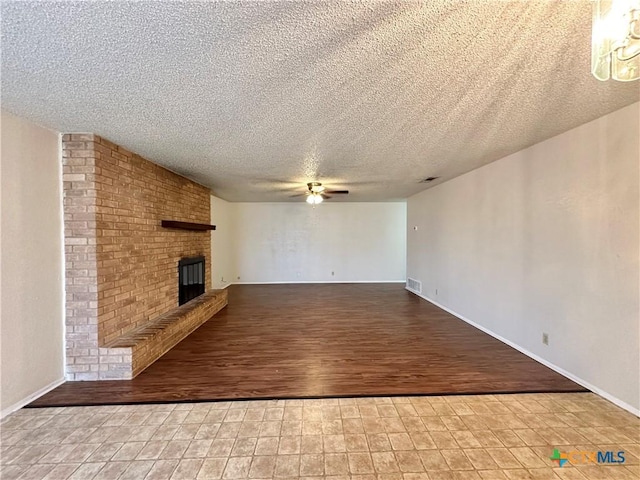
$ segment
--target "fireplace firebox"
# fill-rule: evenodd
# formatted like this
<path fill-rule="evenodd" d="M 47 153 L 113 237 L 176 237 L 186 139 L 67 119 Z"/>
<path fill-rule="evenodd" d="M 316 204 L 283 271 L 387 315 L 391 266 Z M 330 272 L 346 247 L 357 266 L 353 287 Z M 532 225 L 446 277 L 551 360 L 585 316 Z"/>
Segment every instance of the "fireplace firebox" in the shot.
<path fill-rule="evenodd" d="M 179 305 L 182 305 L 204 293 L 205 291 L 205 258 L 202 256 L 199 257 L 185 258 L 179 261 L 178 269 L 179 271 Z"/>

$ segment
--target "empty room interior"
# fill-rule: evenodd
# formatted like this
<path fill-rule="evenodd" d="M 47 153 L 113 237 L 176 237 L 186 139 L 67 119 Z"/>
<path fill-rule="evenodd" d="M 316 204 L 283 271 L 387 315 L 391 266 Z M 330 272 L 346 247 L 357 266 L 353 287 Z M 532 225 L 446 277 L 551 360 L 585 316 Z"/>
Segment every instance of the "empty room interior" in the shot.
<path fill-rule="evenodd" d="M 640 479 L 640 2 L 636 0 L 494 0 L 261 2 L 241 1 L 77 2 L 3 1 L 1 5 L 0 324 L 0 479 L 100 479 L 331 478 L 424 480 L 481 479 Z"/>

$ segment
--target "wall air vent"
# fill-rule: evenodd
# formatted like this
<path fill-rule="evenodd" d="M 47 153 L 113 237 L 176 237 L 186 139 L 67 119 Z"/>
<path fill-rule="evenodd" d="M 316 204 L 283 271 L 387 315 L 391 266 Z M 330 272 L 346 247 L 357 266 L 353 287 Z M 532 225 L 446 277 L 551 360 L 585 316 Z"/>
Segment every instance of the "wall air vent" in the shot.
<path fill-rule="evenodd" d="M 420 281 L 411 278 L 407 278 L 406 287 L 409 290 L 415 293 L 421 294 L 422 285 Z"/>
<path fill-rule="evenodd" d="M 421 183 L 429 183 L 441 177 L 428 177 L 418 182 Z"/>

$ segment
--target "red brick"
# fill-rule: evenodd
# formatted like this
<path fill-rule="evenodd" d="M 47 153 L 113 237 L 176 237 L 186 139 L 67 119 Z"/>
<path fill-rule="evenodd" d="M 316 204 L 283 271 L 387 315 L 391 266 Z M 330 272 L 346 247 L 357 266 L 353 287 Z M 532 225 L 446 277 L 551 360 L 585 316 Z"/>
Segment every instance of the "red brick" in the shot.
<path fill-rule="evenodd" d="M 93 134 L 63 135 L 63 156 L 66 251 L 66 267 L 72 280 L 68 286 L 67 319 L 69 338 L 75 349 L 84 344 L 93 349 L 146 324 L 174 308 L 177 302 L 177 261 L 183 257 L 204 254 L 208 270 L 210 266 L 210 234 L 166 230 L 159 227 L 162 219 L 178 219 L 208 224 L 210 220 L 209 190 L 150 162 L 135 154 Z M 103 375 L 97 365 L 91 364 L 92 372 L 68 372 L 70 377 L 88 379 Z M 126 377 L 127 373 L 109 371 L 111 379 L 116 374 Z M 210 290 L 210 275 L 206 275 L 206 288 Z M 178 338 L 180 332 L 168 334 L 168 338 Z M 97 334 L 92 330 L 97 325 Z M 136 368 L 142 365 L 138 360 Z"/>

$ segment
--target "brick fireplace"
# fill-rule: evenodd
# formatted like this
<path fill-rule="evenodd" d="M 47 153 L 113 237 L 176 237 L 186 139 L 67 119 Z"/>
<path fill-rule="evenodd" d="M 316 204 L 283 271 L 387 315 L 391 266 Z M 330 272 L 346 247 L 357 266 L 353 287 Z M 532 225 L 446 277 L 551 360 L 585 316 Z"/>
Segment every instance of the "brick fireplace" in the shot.
<path fill-rule="evenodd" d="M 179 305 L 182 305 L 204 293 L 206 288 L 204 281 L 206 269 L 205 266 L 206 262 L 204 257 L 195 257 L 193 258 L 183 258 L 178 263 L 179 278 L 178 279 L 178 292 L 179 290 L 178 301 Z"/>
<path fill-rule="evenodd" d="M 211 234 L 207 231 L 193 231 L 163 228 L 160 221 L 167 219 L 206 224 L 210 223 L 210 190 L 159 166 L 94 134 L 66 134 L 62 140 L 66 276 L 66 377 L 70 380 L 127 379 L 147 367 L 136 360 L 136 347 L 122 348 L 124 338 L 139 337 L 147 325 L 159 318 L 171 318 L 178 304 L 179 261 L 184 258 L 203 257 L 205 265 L 210 266 Z M 206 305 L 189 312 L 188 330 L 192 331 L 215 312 Z M 205 292 L 212 288 L 208 272 L 203 278 Z M 226 303 L 226 293 L 215 302 L 221 309 Z M 177 331 L 171 334 L 177 338 L 184 332 Z"/>

